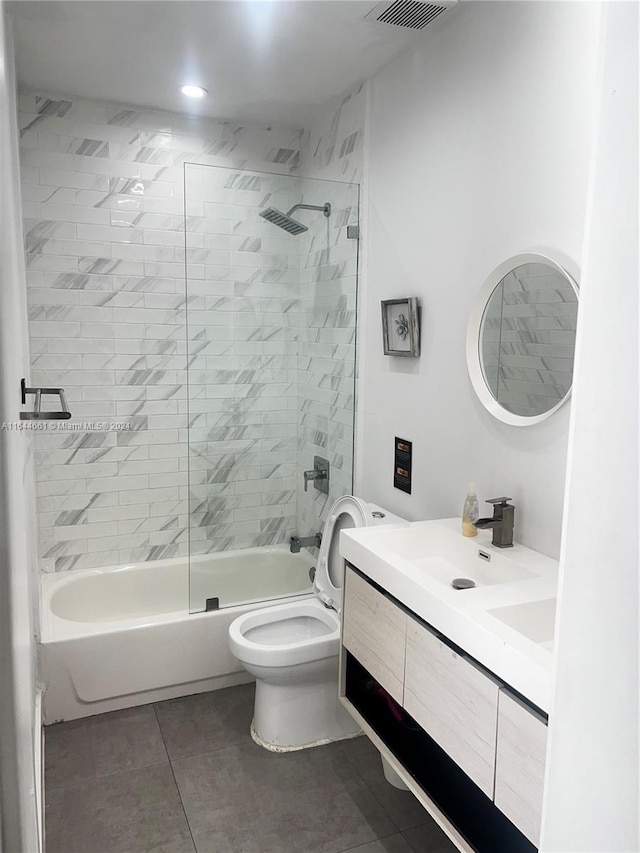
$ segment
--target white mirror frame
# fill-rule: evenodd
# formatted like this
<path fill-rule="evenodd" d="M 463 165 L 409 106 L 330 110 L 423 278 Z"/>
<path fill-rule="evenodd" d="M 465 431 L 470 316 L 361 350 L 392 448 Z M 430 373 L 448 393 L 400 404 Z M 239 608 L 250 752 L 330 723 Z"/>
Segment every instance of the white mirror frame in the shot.
<path fill-rule="evenodd" d="M 572 286 L 578 300 L 580 291 L 575 280 L 563 267 L 547 256 L 537 253 L 523 253 L 509 258 L 496 267 L 484 282 L 472 307 L 467 329 L 466 352 L 468 371 L 475 392 L 486 409 L 499 420 L 513 426 L 530 426 L 545 420 L 555 413 L 571 396 L 571 388 L 559 403 L 544 413 L 533 416 L 524 416 L 511 413 L 498 402 L 491 392 L 486 382 L 481 362 L 480 349 L 484 313 L 491 294 L 506 275 L 515 268 L 527 263 L 543 263 L 551 267 L 564 276 Z"/>

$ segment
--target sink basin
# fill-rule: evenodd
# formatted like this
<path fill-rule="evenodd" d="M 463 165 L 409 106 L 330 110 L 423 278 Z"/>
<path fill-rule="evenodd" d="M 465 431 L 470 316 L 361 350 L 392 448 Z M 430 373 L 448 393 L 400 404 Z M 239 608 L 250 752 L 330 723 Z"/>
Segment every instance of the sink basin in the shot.
<path fill-rule="evenodd" d="M 476 554 L 476 562 L 468 561 L 467 565 L 463 566 L 458 562 L 454 564 L 443 559 L 435 559 L 429 558 L 416 561 L 416 564 L 434 579 L 450 586 L 454 580 L 462 578 L 473 581 L 476 587 L 515 582 L 536 577 L 534 573 L 514 563 L 508 563 L 492 555 L 491 561 L 487 562 Z"/>
<path fill-rule="evenodd" d="M 418 570 L 423 572 L 437 582 L 450 586 L 454 579 L 465 578 L 473 581 L 476 588 L 497 584 L 512 583 L 539 577 L 536 573 L 520 564 L 516 557 L 511 557 L 509 553 L 496 553 L 496 549 L 483 547 L 475 539 L 465 538 L 458 532 L 444 525 L 431 523 L 426 525 L 415 524 L 408 527 L 386 530 L 378 528 L 376 545 L 382 549 L 387 549 L 396 555 L 412 562 Z"/>
<path fill-rule="evenodd" d="M 495 608 L 487 610 L 486 612 L 531 640 L 548 648 L 553 644 L 556 608 L 556 598 L 550 598 L 542 600 Z"/>

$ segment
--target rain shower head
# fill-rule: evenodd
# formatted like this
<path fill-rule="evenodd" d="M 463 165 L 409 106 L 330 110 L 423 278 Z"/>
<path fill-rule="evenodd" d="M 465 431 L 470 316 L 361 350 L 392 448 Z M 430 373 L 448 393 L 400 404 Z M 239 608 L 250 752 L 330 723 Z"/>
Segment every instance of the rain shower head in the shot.
<path fill-rule="evenodd" d="M 308 230 L 309 228 L 290 216 L 270 206 L 267 210 L 261 211 L 259 215 L 268 221 L 294 235 L 298 235 Z"/>
<path fill-rule="evenodd" d="M 331 205 L 327 202 L 322 206 L 302 204 L 295 204 L 286 214 L 275 208 L 270 207 L 260 212 L 261 217 L 291 234 L 298 235 L 308 230 L 308 227 L 291 217 L 291 213 L 298 209 L 322 211 L 325 217 L 329 217 L 331 213 Z"/>

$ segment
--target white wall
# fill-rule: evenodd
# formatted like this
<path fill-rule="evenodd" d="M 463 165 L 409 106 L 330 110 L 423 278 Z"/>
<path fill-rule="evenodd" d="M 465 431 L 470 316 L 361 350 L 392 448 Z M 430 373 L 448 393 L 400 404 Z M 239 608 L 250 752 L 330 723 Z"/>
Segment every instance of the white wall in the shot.
<path fill-rule="evenodd" d="M 35 575 L 35 554 L 33 549 L 37 536 L 33 479 L 32 437 L 26 432 L 3 428 L 0 432 L 0 848 L 7 853 L 34 853 L 39 849 L 38 818 L 39 775 L 36 766 L 36 755 L 39 745 L 39 721 L 36 716 L 36 678 L 32 583 Z M 20 409 L 20 379 L 29 376 L 24 264 L 22 241 L 12 46 L 3 9 L 0 2 L 0 215 L 0 232 L 0 424 L 17 423 Z"/>
<path fill-rule="evenodd" d="M 605 3 L 600 106 L 585 245 L 583 287 L 579 322 L 574 401 L 572 409 L 556 652 L 556 688 L 550 720 L 549 767 L 541 850 L 591 853 L 639 851 L 638 660 L 638 36 L 638 4 Z"/>
<path fill-rule="evenodd" d="M 478 404 L 468 380 L 465 359 L 466 326 L 471 304 L 485 277 L 504 259 L 521 251 L 546 251 L 580 280 L 596 59 L 598 7 L 593 3 L 475 2 L 461 5 L 428 28 L 418 49 L 400 57 L 372 78 L 368 175 L 368 225 L 365 235 L 368 273 L 364 313 L 363 418 L 359 436 L 364 467 L 360 488 L 364 496 L 410 519 L 459 515 L 469 479 L 477 482 L 480 499 L 506 494 L 516 503 L 516 539 L 552 556 L 559 554 L 569 406 L 538 426 L 518 429 L 497 422 Z M 382 356 L 380 299 L 418 295 L 422 305 L 422 354 L 419 361 Z M 394 435 L 414 441 L 414 485 L 411 497 L 392 488 Z"/>

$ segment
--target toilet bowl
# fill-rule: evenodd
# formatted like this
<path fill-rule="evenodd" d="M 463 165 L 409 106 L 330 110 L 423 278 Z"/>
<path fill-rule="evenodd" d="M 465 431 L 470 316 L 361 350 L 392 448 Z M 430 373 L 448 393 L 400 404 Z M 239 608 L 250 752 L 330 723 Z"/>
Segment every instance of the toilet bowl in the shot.
<path fill-rule="evenodd" d="M 251 734 L 255 741 L 266 748 L 277 751 L 295 750 L 355 735 L 360 729 L 338 700 L 338 660 L 342 595 L 343 561 L 339 554 L 340 530 L 377 524 L 407 523 L 400 518 L 352 496 L 342 496 L 330 508 L 324 527 L 313 587 L 313 596 L 293 602 L 252 611 L 233 621 L 229 629 L 229 648 L 241 664 L 256 680 L 256 694 Z"/>

